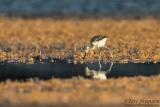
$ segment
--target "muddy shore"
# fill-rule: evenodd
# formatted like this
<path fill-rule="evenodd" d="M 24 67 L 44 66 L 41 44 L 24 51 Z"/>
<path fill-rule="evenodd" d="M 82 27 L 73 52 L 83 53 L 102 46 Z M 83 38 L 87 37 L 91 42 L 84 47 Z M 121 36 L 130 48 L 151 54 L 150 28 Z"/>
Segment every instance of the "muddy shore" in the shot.
<path fill-rule="evenodd" d="M 62 58 L 60 59 L 71 57 L 75 62 L 79 61 L 84 57 L 84 53 L 83 49 L 84 45 L 89 44 L 90 40 L 93 36 L 101 34 L 102 35 L 107 35 L 109 38 L 106 44 L 110 49 L 114 56 L 116 60 L 114 61 L 121 63 L 127 63 L 128 61 L 133 62 L 140 62 L 138 63 L 148 62 L 152 61 L 156 63 L 160 60 L 160 41 L 159 43 L 160 33 L 159 31 L 160 27 L 160 19 L 150 18 L 141 20 L 133 19 L 124 20 L 122 19 L 112 19 L 108 18 L 92 19 L 58 19 L 46 18 L 34 19 L 12 18 L 13 19 L 1 17 L 0 20 L 0 61 L 8 60 L 12 62 L 14 61 L 21 62 L 26 62 L 26 60 L 33 61 L 33 57 L 41 55 L 41 59 L 54 58 Z M 102 55 L 101 59 L 105 62 L 112 60 L 111 56 L 109 55 L 108 51 L 102 49 L 101 53 Z M 92 60 L 97 59 L 98 55 L 98 51 L 94 50 L 89 52 L 88 56 L 88 60 Z"/>
<path fill-rule="evenodd" d="M 8 63 L 16 62 L 18 65 L 18 62 L 30 64 L 33 64 L 35 60 L 52 58 L 50 59 L 67 59 L 68 63 L 72 62 L 77 63 L 83 63 L 82 59 L 84 56 L 83 46 L 89 44 L 91 38 L 96 35 L 107 35 L 109 38 L 106 44 L 109 47 L 115 58 L 116 63 L 126 63 L 130 62 L 137 63 L 152 62 L 156 63 L 160 61 L 160 19 L 154 17 L 136 16 L 131 18 L 117 17 L 99 17 L 94 18 L 90 17 L 77 18 L 60 18 L 60 19 L 49 17 L 30 18 L 25 15 L 21 17 L 10 17 L 0 16 L 0 62 L 8 61 Z M 122 107 L 126 106 L 125 104 L 138 104 L 142 101 L 155 100 L 159 100 L 160 90 L 160 75 L 155 75 L 153 76 L 139 76 L 129 77 L 109 78 L 106 80 L 94 80 L 81 77 L 74 77 L 70 79 L 64 79 L 54 78 L 47 80 L 40 80 L 37 78 L 32 78 L 25 81 L 21 80 L 10 81 L 12 80 L 0 81 L 0 106 L 5 107 L 11 106 L 14 107 L 54 107 L 52 106 L 61 107 L 89 107 L 87 106 L 96 107 Z M 101 61 L 109 63 L 107 62 L 113 61 L 107 50 L 101 49 Z M 98 50 L 94 50 L 89 52 L 87 59 L 88 63 L 97 60 L 98 56 Z M 154 103 L 156 107 L 160 106 L 160 103 Z M 130 103 L 129 101 L 133 101 L 135 103 Z M 54 60 L 52 60 L 55 64 Z"/>
<path fill-rule="evenodd" d="M 1 82 L 0 85 L 0 106 L 3 107 L 9 106 L 16 107 L 22 107 L 20 106 L 27 107 L 51 107 L 55 106 L 57 107 L 61 107 L 65 106 L 70 107 L 76 106 L 77 107 L 86 107 L 90 106 L 95 107 L 111 107 L 109 106 L 115 107 L 119 106 L 120 107 L 124 107 L 124 104 L 137 104 L 141 102 L 141 104 L 151 104 L 149 103 L 145 103 L 140 101 L 143 100 L 159 100 L 159 96 L 160 92 L 159 89 L 160 85 L 159 80 L 160 82 L 160 76 L 158 75 L 156 76 L 152 76 L 148 77 L 142 76 L 127 78 L 129 77 L 123 77 L 115 79 L 116 78 L 111 78 L 107 80 L 95 80 L 85 79 L 81 77 L 74 77 L 71 79 L 52 79 L 45 81 L 37 79 L 28 79 L 27 82 L 19 81 L 12 81 L 8 80 L 5 82 Z M 129 100 L 138 100 L 138 101 L 134 103 L 130 103 Z M 160 103 L 153 103 L 159 105 L 155 107 L 159 107 Z"/>

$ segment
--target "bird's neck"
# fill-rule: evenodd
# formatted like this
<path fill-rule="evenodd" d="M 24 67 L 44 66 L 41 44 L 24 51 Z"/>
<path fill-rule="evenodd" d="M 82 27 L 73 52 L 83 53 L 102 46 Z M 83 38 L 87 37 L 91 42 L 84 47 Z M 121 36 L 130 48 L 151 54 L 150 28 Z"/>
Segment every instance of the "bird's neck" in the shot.
<path fill-rule="evenodd" d="M 91 44 L 89 47 L 90 47 L 90 51 L 91 50 L 95 49 L 94 45 Z"/>
<path fill-rule="evenodd" d="M 96 48 L 92 45 L 87 46 L 90 47 L 84 51 L 86 52 L 87 53 L 89 53 L 87 52 L 94 49 Z"/>

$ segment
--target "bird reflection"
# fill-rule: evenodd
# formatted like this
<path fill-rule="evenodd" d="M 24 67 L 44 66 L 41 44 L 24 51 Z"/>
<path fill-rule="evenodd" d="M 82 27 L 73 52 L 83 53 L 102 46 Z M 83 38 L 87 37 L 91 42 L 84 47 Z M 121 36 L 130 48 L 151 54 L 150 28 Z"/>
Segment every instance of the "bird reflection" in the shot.
<path fill-rule="evenodd" d="M 99 70 L 98 71 L 94 70 L 90 70 L 87 66 L 86 62 L 85 65 L 85 75 L 91 77 L 93 79 L 107 79 L 106 74 L 108 74 L 111 70 L 114 63 L 112 61 L 111 64 L 108 70 L 104 71 L 101 71 L 102 65 L 101 67 L 101 63 L 99 60 L 98 64 L 99 62 Z"/>

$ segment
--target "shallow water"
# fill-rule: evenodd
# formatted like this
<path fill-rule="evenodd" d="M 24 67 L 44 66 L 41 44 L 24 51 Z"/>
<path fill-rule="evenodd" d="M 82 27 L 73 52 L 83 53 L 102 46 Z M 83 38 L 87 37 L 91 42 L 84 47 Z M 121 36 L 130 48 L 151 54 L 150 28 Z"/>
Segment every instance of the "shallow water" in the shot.
<path fill-rule="evenodd" d="M 160 73 L 160 63 L 155 64 L 151 62 L 152 63 L 132 63 L 124 64 L 114 63 L 112 67 L 110 63 L 105 64 L 101 62 L 101 64 L 102 68 L 100 70 L 98 62 L 83 64 L 78 63 L 78 64 L 69 63 L 65 60 L 54 59 L 55 62 L 51 62 L 50 60 L 43 60 L 43 63 L 39 62 L 37 62 L 34 64 L 28 65 L 30 64 L 20 63 L 16 64 L 14 63 L 0 62 L 0 81 L 3 81 L 7 79 L 16 80 L 25 80 L 28 78 L 38 77 L 40 79 L 45 79 L 43 80 L 49 79 L 53 77 L 58 78 L 71 78 L 75 76 L 78 76 L 86 78 L 96 78 L 95 75 L 106 76 L 106 78 L 117 77 L 126 76 L 128 77 L 141 75 L 145 76 L 156 75 Z M 110 68 L 111 68 L 111 71 L 110 72 L 106 71 Z"/>
<path fill-rule="evenodd" d="M 90 1 L 86 0 L 79 0 L 75 2 L 74 0 L 64 1 L 53 0 L 49 0 L 46 2 L 43 1 L 45 0 L 32 0 L 32 2 L 30 2 L 26 0 L 21 1 L 17 0 L 11 1 L 13 0 L 1 0 L 0 5 L 0 13 L 3 14 L 5 13 L 17 15 L 17 14 L 24 15 L 44 15 L 42 16 L 49 15 L 59 15 L 75 13 L 76 14 L 97 14 L 95 13 L 104 14 L 118 14 L 122 13 L 131 14 L 137 13 L 146 14 L 154 14 L 159 13 L 159 4 L 160 4 L 159 0 L 119 0 L 99 0 L 101 1 L 95 0 Z"/>

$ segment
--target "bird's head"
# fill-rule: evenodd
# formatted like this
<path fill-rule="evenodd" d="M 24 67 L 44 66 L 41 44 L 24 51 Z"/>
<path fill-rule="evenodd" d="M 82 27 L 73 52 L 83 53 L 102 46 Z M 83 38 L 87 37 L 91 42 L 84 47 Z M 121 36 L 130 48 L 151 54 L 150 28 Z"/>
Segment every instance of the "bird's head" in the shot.
<path fill-rule="evenodd" d="M 94 49 L 94 46 L 90 45 L 85 45 L 83 49 L 84 49 L 85 53 L 84 59 L 85 58 L 86 58 L 87 53 L 91 50 Z"/>
<path fill-rule="evenodd" d="M 87 54 L 89 50 L 89 46 L 85 45 L 83 49 L 85 52 L 84 59 L 85 59 Z"/>
<path fill-rule="evenodd" d="M 91 48 L 89 45 L 85 45 L 83 49 L 84 49 L 85 53 L 89 53 L 87 52 L 92 49 Z"/>

